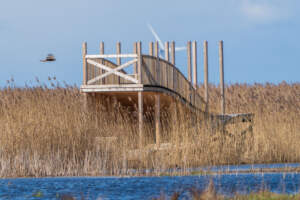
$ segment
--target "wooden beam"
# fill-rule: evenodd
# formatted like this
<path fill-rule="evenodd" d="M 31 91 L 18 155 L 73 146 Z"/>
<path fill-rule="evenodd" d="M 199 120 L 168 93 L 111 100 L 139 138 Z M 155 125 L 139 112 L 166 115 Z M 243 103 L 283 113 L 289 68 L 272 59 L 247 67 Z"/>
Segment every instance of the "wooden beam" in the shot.
<path fill-rule="evenodd" d="M 137 49 L 138 61 L 137 65 L 138 69 L 138 83 L 141 83 L 139 84 L 143 83 L 142 76 L 142 43 L 139 41 L 137 44 Z"/>
<path fill-rule="evenodd" d="M 160 114 L 160 96 L 161 95 L 157 94 L 155 96 L 155 132 L 156 134 L 155 141 L 158 148 L 160 145 L 160 137 L 161 131 Z"/>
<path fill-rule="evenodd" d="M 168 61 L 169 61 L 169 42 L 165 42 L 165 60 Z"/>
<path fill-rule="evenodd" d="M 206 104 L 206 106 L 205 110 L 207 114 L 209 112 L 208 108 L 209 110 L 209 98 L 208 83 L 209 79 L 208 81 L 208 42 L 206 41 L 204 41 L 204 83 L 205 91 L 204 96 Z"/>
<path fill-rule="evenodd" d="M 221 96 L 221 114 L 225 115 L 225 94 L 224 77 L 224 67 L 223 50 L 223 41 L 220 41 L 219 44 L 219 59 L 220 75 L 220 88 L 221 92 L 220 90 Z"/>
<path fill-rule="evenodd" d="M 156 81 L 158 84 L 159 85 L 161 84 L 160 71 L 160 65 L 159 50 L 159 44 L 157 40 L 155 43 L 155 51 L 156 63 L 156 67 L 155 72 L 156 70 L 155 75 L 156 73 L 155 77 Z"/>
<path fill-rule="evenodd" d="M 188 41 L 187 46 L 187 59 L 188 75 L 188 80 L 191 84 L 192 78 L 191 63 L 191 43 L 192 42 Z"/>
<path fill-rule="evenodd" d="M 131 77 L 126 74 L 116 71 L 112 72 L 115 74 L 116 74 L 116 75 L 121 77 L 134 83 L 138 83 L 138 80 L 135 79 Z M 106 70 L 106 71 L 110 71 L 113 70 L 113 69 L 109 67 L 104 65 L 88 59 L 87 62 L 88 63 L 100 68 Z"/>
<path fill-rule="evenodd" d="M 142 92 L 138 92 L 138 122 L 139 138 L 139 148 L 142 148 L 143 146 L 143 135 L 144 137 L 143 132 L 143 96 Z"/>
<path fill-rule="evenodd" d="M 149 55 L 152 56 L 153 56 L 153 42 L 149 42 Z"/>
<path fill-rule="evenodd" d="M 115 74 L 116 71 L 119 71 L 131 65 L 132 64 L 136 63 L 139 60 L 135 59 L 130 61 L 129 61 L 125 63 L 124 64 L 119 66 L 116 68 L 109 68 L 111 69 L 107 72 L 99 76 L 94 78 L 94 79 L 88 81 L 88 84 L 90 84 L 94 82 L 102 79 L 110 75 L 111 74 Z M 130 74 L 123 74 L 127 76 Z"/>
<path fill-rule="evenodd" d="M 87 44 L 85 41 L 82 46 L 82 50 L 83 62 L 83 85 L 87 85 L 87 80 L 88 82 L 87 78 L 88 80 L 87 74 L 88 74 L 86 58 L 87 50 Z"/>
<path fill-rule="evenodd" d="M 133 47 L 133 53 L 136 54 L 137 54 L 137 44 L 138 43 L 134 42 Z M 138 70 L 137 67 L 137 63 L 134 63 L 134 74 L 137 74 Z"/>
<path fill-rule="evenodd" d="M 103 55 L 87 55 L 84 57 L 92 59 L 95 58 L 136 58 L 139 56 L 136 54 L 107 54 Z"/>
<path fill-rule="evenodd" d="M 171 62 L 175 67 L 175 43 L 173 40 L 170 45 L 171 53 L 170 52 L 171 56 Z M 172 75 L 172 86 L 173 90 L 177 91 L 175 90 L 177 90 L 176 85 L 176 77 L 175 79 L 176 75 L 176 71 L 173 67 L 172 69 L 173 70 Z"/>
<path fill-rule="evenodd" d="M 164 73 L 165 87 L 169 87 L 169 80 L 167 80 L 171 77 L 168 76 L 168 65 L 165 65 Z M 169 62 L 169 42 L 165 42 L 165 60 Z"/>
<path fill-rule="evenodd" d="M 193 41 L 192 46 L 192 52 L 193 56 L 192 54 L 193 64 L 193 85 L 194 89 L 197 89 L 198 80 L 197 77 L 197 42 L 195 41 Z"/>

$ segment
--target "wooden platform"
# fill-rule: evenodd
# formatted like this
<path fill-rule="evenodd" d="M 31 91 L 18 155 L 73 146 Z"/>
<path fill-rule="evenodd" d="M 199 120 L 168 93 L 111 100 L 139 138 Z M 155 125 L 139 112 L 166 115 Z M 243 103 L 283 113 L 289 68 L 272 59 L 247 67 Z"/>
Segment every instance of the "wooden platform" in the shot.
<path fill-rule="evenodd" d="M 197 75 L 197 42 L 187 42 L 187 67 L 188 75 L 186 78 L 183 74 L 175 65 L 175 44 L 173 41 L 170 46 L 168 42 L 165 43 L 164 58 L 161 58 L 158 42 L 153 43 L 149 43 L 149 54 L 142 54 L 142 44 L 139 42 L 134 44 L 133 53 L 125 54 L 121 54 L 121 44 L 117 43 L 116 54 L 104 54 L 104 43 L 100 43 L 100 54 L 92 55 L 87 54 L 87 44 L 83 43 L 83 83 L 80 88 L 81 92 L 85 94 L 92 94 L 113 96 L 125 105 L 134 104 L 138 105 L 138 118 L 140 139 L 143 133 L 143 116 L 144 106 L 155 106 L 155 127 L 156 131 L 155 135 L 156 141 L 156 145 L 160 145 L 160 111 L 161 107 L 170 105 L 175 101 L 179 101 L 190 109 L 205 112 L 209 111 L 208 92 L 208 68 L 207 41 L 204 42 L 204 82 L 205 88 L 204 99 L 197 91 L 198 84 Z M 221 107 L 222 113 L 219 115 L 208 114 L 219 124 L 223 126 L 230 123 L 247 122 L 253 121 L 253 115 L 249 114 L 241 114 L 225 115 L 225 109 L 223 47 L 222 40 L 219 44 L 220 65 Z M 122 59 L 126 61 L 123 64 Z"/>

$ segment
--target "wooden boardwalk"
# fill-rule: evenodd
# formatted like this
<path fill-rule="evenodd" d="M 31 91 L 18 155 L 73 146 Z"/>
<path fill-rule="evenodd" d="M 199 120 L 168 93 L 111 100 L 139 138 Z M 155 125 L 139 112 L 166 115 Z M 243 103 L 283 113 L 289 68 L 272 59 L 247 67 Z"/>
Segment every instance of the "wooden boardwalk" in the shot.
<path fill-rule="evenodd" d="M 153 43 L 149 43 L 149 54 L 142 54 L 142 42 L 134 43 L 133 53 L 127 54 L 121 54 L 121 44 L 117 42 L 116 54 L 104 54 L 104 42 L 100 43 L 100 53 L 96 55 L 87 54 L 87 44 L 83 43 L 83 83 L 80 89 L 87 97 L 91 94 L 102 94 L 117 97 L 118 100 L 124 104 L 136 103 L 138 107 L 139 135 L 143 134 L 143 115 L 144 107 L 148 104 L 154 105 L 155 109 L 156 144 L 160 144 L 160 108 L 164 105 L 169 105 L 176 100 L 187 106 L 192 110 L 196 110 L 206 112 L 209 106 L 208 97 L 208 70 L 207 41 L 204 42 L 204 77 L 205 93 L 203 99 L 197 91 L 198 80 L 197 79 L 197 42 L 187 42 L 187 65 L 188 77 L 185 77 L 175 65 L 175 42 L 165 42 L 164 58 L 161 58 L 158 42 Z M 224 121 L 230 121 L 230 115 L 225 115 L 224 75 L 223 50 L 223 42 L 219 42 L 221 95 L 222 96 L 221 107 L 222 112 L 219 118 Z M 244 114 L 233 116 L 242 119 L 243 115 L 249 122 L 253 117 Z"/>

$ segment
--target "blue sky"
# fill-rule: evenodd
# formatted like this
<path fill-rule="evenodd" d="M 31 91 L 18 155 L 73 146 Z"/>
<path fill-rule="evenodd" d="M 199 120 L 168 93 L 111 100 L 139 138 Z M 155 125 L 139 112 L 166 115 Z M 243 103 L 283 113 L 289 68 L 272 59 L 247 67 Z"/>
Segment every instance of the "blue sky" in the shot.
<path fill-rule="evenodd" d="M 14 77 L 16 84 L 21 86 L 32 81 L 37 77 L 43 82 L 47 82 L 47 76 L 55 77 L 60 81 L 80 85 L 82 78 L 81 46 L 83 41 L 87 41 L 89 53 L 99 53 L 99 41 L 104 41 L 106 46 L 106 53 L 113 53 L 115 49 L 115 42 L 122 41 L 122 52 L 131 52 L 134 41 L 142 40 L 144 49 L 147 53 L 148 42 L 155 40 L 147 26 L 147 22 L 152 25 L 162 40 L 175 40 L 177 46 L 184 46 L 188 40 L 196 40 L 198 44 L 198 69 L 199 81 L 203 82 L 203 73 L 202 44 L 205 39 L 209 44 L 209 78 L 211 83 L 218 83 L 219 74 L 218 65 L 218 40 L 224 40 L 225 67 L 225 83 L 263 83 L 267 82 L 278 83 L 284 80 L 288 82 L 300 82 L 300 41 L 299 37 L 300 33 L 300 2 L 296 0 L 212 0 L 208 1 L 200 0 L 167 0 L 163 1 L 159 0 L 146 1 L 136 0 L 112 0 L 108 1 L 98 0 L 53 0 L 49 1 L 31 0 L 11 0 L 1 2 L 0 11 L 0 87 L 5 86 L 8 79 Z M 177 52 L 176 57 L 177 66 L 186 74 L 186 52 Z M 49 53 L 54 53 L 57 59 L 55 63 L 41 63 L 39 60 L 45 57 Z"/>

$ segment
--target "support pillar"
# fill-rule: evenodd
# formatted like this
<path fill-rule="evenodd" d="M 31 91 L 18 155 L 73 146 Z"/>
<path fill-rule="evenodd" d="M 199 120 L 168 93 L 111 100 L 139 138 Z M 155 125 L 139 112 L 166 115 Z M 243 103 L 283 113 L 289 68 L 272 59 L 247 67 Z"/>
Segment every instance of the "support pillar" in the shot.
<path fill-rule="evenodd" d="M 221 114 L 225 115 L 225 94 L 224 77 L 224 67 L 223 50 L 223 41 L 220 41 L 219 44 L 219 58 L 220 74 L 220 88 L 221 92 L 220 90 L 221 96 Z"/>
<path fill-rule="evenodd" d="M 161 131 L 160 114 L 160 96 L 161 95 L 157 94 L 155 96 L 155 135 L 156 133 L 155 138 L 156 146 L 159 147 L 160 145 L 160 139 Z"/>
<path fill-rule="evenodd" d="M 209 79 L 208 81 L 208 72 L 209 74 L 208 69 L 208 42 L 206 41 L 204 41 L 204 83 L 205 91 L 204 96 L 206 104 L 205 111 L 207 114 L 209 111 L 209 98 L 208 83 Z"/>
<path fill-rule="evenodd" d="M 138 92 L 138 123 L 139 127 L 138 125 L 139 131 L 139 148 L 142 148 L 143 146 L 144 141 L 142 140 L 144 140 L 143 135 L 144 137 L 143 132 L 143 96 L 142 92 Z"/>

